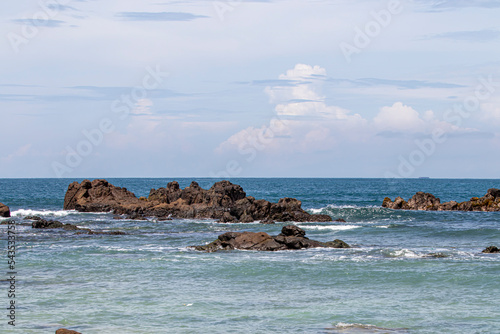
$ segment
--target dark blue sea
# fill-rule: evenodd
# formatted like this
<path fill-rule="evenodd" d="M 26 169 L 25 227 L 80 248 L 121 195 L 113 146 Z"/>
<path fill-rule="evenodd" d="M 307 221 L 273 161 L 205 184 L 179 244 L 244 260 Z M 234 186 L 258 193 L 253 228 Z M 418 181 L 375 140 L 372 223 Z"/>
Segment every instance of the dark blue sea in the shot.
<path fill-rule="evenodd" d="M 285 197 L 296 197 L 309 212 L 329 214 L 333 219 L 343 218 L 346 223 L 297 223 L 311 239 L 326 241 L 341 239 L 352 245 L 351 249 L 319 249 L 273 252 L 235 251 L 202 254 L 187 247 L 208 243 L 227 231 L 262 231 L 277 235 L 285 224 L 224 224 L 209 220 L 136 221 L 114 219 L 111 213 L 82 213 L 62 210 L 65 192 L 69 184 L 80 179 L 0 179 L 0 201 L 10 207 L 16 227 L 16 327 L 8 326 L 7 225 L 0 225 L 1 239 L 0 333 L 54 333 L 56 329 L 64 327 L 86 334 L 127 333 L 500 333 L 500 255 L 480 253 L 488 245 L 500 246 L 500 212 L 433 212 L 397 211 L 381 208 L 383 198 L 400 196 L 407 199 L 418 191 L 431 192 L 443 201 L 462 201 L 485 194 L 489 188 L 500 188 L 500 180 L 410 179 L 260 179 L 245 178 L 229 180 L 242 186 L 248 195 L 272 201 Z M 127 188 L 138 196 L 147 196 L 151 188 L 164 187 L 170 181 L 177 180 L 183 188 L 195 180 L 204 188 L 209 188 L 217 179 L 160 179 L 107 179 L 112 184 Z M 68 230 L 32 230 L 30 221 L 23 219 L 29 215 L 35 215 L 100 231 L 125 231 L 127 235 L 78 235 Z"/>

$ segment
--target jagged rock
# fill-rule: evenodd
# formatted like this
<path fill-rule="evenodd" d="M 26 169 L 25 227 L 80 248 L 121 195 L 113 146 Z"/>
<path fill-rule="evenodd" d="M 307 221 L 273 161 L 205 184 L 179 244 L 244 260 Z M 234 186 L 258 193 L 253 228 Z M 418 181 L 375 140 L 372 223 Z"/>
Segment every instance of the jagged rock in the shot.
<path fill-rule="evenodd" d="M 487 194 L 480 198 L 474 197 L 467 201 L 460 203 L 453 201 L 442 203 L 440 203 L 440 199 L 431 194 L 422 192 L 417 192 L 408 202 L 404 201 L 401 197 L 397 197 L 394 202 L 390 198 L 386 197 L 381 206 L 391 209 L 418 210 L 424 210 L 429 211 L 433 210 L 444 211 L 500 211 L 500 190 L 492 188 L 488 190 Z"/>
<path fill-rule="evenodd" d="M 9 207 L 1 203 L 0 204 L 0 217 L 7 218 L 9 218 L 11 216 Z"/>
<path fill-rule="evenodd" d="M 483 253 L 500 253 L 500 249 L 498 247 L 494 246 L 490 246 L 488 247 L 481 252 Z"/>
<path fill-rule="evenodd" d="M 266 220 L 281 221 L 295 221 L 299 222 L 312 221 L 322 222 L 331 221 L 331 217 L 327 215 L 312 215 L 301 209 L 301 201 L 291 198 L 282 198 L 276 203 L 256 199 L 246 195 L 241 186 L 233 184 L 228 181 L 217 182 L 208 190 L 203 189 L 194 180 L 189 187 L 181 189 L 177 181 L 168 183 L 166 188 L 152 189 L 147 199 L 139 199 L 126 189 L 113 186 L 105 180 L 98 180 L 91 181 L 85 180 L 80 183 L 74 182 L 69 185 L 65 198 L 64 209 L 68 210 L 72 209 L 83 212 L 106 212 L 111 211 L 118 215 L 125 215 L 133 219 L 140 219 L 146 216 L 151 216 L 162 218 L 216 219 L 220 222 L 250 222 Z"/>
<path fill-rule="evenodd" d="M 271 220 L 273 219 L 267 218 L 262 220 L 261 219 L 260 224 L 275 224 L 275 221 Z"/>
<path fill-rule="evenodd" d="M 118 207 L 126 208 L 129 207 L 141 207 L 141 203 L 145 201 L 140 201 L 133 193 L 124 188 L 116 187 L 110 184 L 105 180 L 97 179 L 90 182 L 89 180 L 85 180 L 80 183 L 74 182 L 70 184 L 66 193 L 64 201 L 64 210 L 76 210 L 82 212 L 105 212 L 112 211 Z"/>
<path fill-rule="evenodd" d="M 75 331 L 62 328 L 57 330 L 56 330 L 55 334 L 82 334 L 79 332 Z"/>
<path fill-rule="evenodd" d="M 232 250 L 236 249 L 245 250 L 268 251 L 291 250 L 314 248 L 350 248 L 348 244 L 340 240 L 325 243 L 308 239 L 305 235 L 305 231 L 294 225 L 287 225 L 282 228 L 282 233 L 276 236 L 271 236 L 264 232 L 229 232 L 219 235 L 218 239 L 204 246 L 192 246 L 195 250 L 207 252 L 213 252 L 221 250 Z"/>

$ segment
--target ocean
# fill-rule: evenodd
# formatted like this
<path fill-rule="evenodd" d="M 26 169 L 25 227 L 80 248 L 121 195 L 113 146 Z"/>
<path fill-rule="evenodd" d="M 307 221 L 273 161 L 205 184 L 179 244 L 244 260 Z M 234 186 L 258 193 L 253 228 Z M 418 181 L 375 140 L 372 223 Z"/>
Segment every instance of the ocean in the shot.
<path fill-rule="evenodd" d="M 0 201 L 10 207 L 16 226 L 15 328 L 9 324 L 7 225 L 1 225 L 0 257 L 2 278 L 0 292 L 0 333 L 54 333 L 57 328 L 68 328 L 83 333 L 357 333 L 500 333 L 500 255 L 480 253 L 489 245 L 500 246 L 500 212 L 436 212 L 394 211 L 380 207 L 385 196 L 409 198 L 417 191 L 431 192 L 443 201 L 462 201 L 485 194 L 489 188 L 500 188 L 500 180 L 436 179 L 355 179 L 244 178 L 229 180 L 242 186 L 248 195 L 275 202 L 282 197 L 294 197 L 302 201 L 302 207 L 312 213 L 323 213 L 347 222 L 297 223 L 312 240 L 327 241 L 340 239 L 351 245 L 351 249 L 317 249 L 275 252 L 235 251 L 204 253 L 192 250 L 187 246 L 207 244 L 226 231 L 263 231 L 276 236 L 285 224 L 226 224 L 208 220 L 135 221 L 114 219 L 111 213 L 82 213 L 62 210 L 65 191 L 73 179 L 0 179 Z M 129 189 L 138 196 L 147 196 L 151 188 L 163 187 L 175 179 L 184 187 L 194 180 L 206 189 L 218 180 L 199 178 L 140 178 L 110 179 L 109 183 Z M 100 231 L 123 231 L 127 235 L 78 235 L 71 231 L 31 229 L 31 222 L 23 218 L 29 215 L 35 215 Z"/>

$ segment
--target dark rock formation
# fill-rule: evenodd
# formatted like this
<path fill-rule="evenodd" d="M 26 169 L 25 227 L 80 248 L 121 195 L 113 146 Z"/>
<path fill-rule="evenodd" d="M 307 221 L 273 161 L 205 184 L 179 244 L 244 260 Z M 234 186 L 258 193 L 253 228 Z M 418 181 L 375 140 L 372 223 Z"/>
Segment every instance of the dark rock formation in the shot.
<path fill-rule="evenodd" d="M 491 246 L 487 247 L 484 251 L 483 249 L 482 253 L 500 253 L 500 249 L 498 247 L 494 246 Z"/>
<path fill-rule="evenodd" d="M 341 218 L 338 219 L 336 219 L 335 222 L 340 222 L 344 223 L 347 221 Z"/>
<path fill-rule="evenodd" d="M 288 221 L 304 222 L 309 221 L 322 222 L 331 221 L 331 217 L 327 215 L 312 215 L 303 210 L 299 200 L 291 198 L 282 198 L 276 203 L 272 203 L 265 200 L 257 200 L 253 197 L 247 196 L 241 187 L 228 181 L 221 181 L 216 183 L 208 190 L 202 189 L 196 182 L 192 182 L 190 186 L 182 189 L 177 182 L 169 182 L 166 188 L 151 189 L 148 198 L 138 199 L 135 195 L 124 188 L 115 187 L 104 180 L 97 180 L 91 181 L 85 180 L 79 184 L 75 182 L 69 185 L 65 198 L 64 209 L 85 212 L 105 212 L 110 211 L 120 215 L 124 214 L 133 219 L 140 219 L 145 216 L 201 219 L 217 219 L 221 222 Z"/>
<path fill-rule="evenodd" d="M 245 250 L 270 251 L 291 250 L 323 247 L 324 248 L 350 248 L 348 244 L 340 240 L 325 243 L 308 239 L 305 235 L 305 231 L 294 225 L 287 225 L 282 228 L 282 233 L 276 236 L 271 236 L 264 232 L 229 232 L 219 235 L 218 239 L 207 245 L 201 246 L 192 246 L 195 250 L 207 252 L 213 252 L 221 250 L 232 250 L 236 249 Z"/>
<path fill-rule="evenodd" d="M 49 221 L 42 219 L 38 220 L 35 220 L 32 224 L 32 228 L 39 229 L 54 229 L 61 228 L 65 230 L 76 230 L 80 229 L 76 226 L 71 224 L 64 224 L 58 221 L 51 220 Z"/>
<path fill-rule="evenodd" d="M 8 218 L 12 215 L 10 215 L 10 211 L 9 207 L 1 203 L 0 204 L 0 217 L 7 218 Z"/>
<path fill-rule="evenodd" d="M 393 209 L 413 210 L 440 211 L 500 211 L 500 189 L 489 189 L 486 195 L 480 198 L 476 197 L 471 198 L 471 200 L 459 203 L 455 201 L 441 203 L 440 199 L 431 194 L 422 192 L 417 192 L 407 203 L 403 198 L 397 197 L 393 202 L 390 198 L 386 197 L 382 203 L 382 207 Z"/>
<path fill-rule="evenodd" d="M 49 221 L 42 219 L 37 219 L 32 224 L 32 228 L 39 229 L 57 229 L 61 228 L 67 231 L 77 231 L 76 235 L 77 234 L 100 235 L 123 235 L 127 233 L 119 231 L 93 231 L 89 229 L 84 228 L 80 228 L 75 225 L 71 224 L 64 224 L 58 221 L 50 220 Z"/>
<path fill-rule="evenodd" d="M 80 334 L 82 333 L 78 332 L 75 331 L 62 328 L 57 330 L 56 330 L 55 334 Z"/>

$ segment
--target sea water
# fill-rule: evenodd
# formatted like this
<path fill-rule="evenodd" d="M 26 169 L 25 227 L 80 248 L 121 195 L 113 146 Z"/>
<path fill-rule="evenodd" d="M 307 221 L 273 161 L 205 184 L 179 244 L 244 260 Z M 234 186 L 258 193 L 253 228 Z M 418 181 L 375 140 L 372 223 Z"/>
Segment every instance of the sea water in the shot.
<path fill-rule="evenodd" d="M 275 202 L 282 197 L 294 197 L 302 201 L 302 206 L 310 212 L 328 214 L 334 219 L 342 218 L 347 222 L 297 223 L 311 239 L 322 241 L 341 239 L 352 245 L 351 249 L 316 249 L 278 252 L 228 251 L 208 254 L 192 250 L 187 246 L 207 244 L 226 231 L 263 231 L 273 235 L 279 234 L 285 223 L 271 225 L 218 223 L 212 220 L 177 219 L 162 222 L 150 217 L 147 221 L 117 220 L 109 213 L 82 213 L 62 210 L 65 191 L 73 179 L 0 179 L 0 202 L 9 205 L 16 227 L 15 327 L 9 325 L 7 225 L 0 225 L 1 238 L 0 333 L 54 333 L 57 328 L 68 328 L 84 333 L 447 333 L 500 333 L 500 255 L 480 253 L 487 246 L 500 244 L 500 213 L 395 211 L 380 207 L 385 196 L 409 198 L 417 191 L 431 192 L 443 201 L 453 200 L 462 201 L 485 194 L 489 188 L 500 188 L 500 180 L 368 179 L 231 179 L 230 180 L 242 186 L 248 195 Z M 32 229 L 27 215 L 34 215 L 99 231 L 123 231 L 127 235 L 78 235 L 71 231 Z M 163 187 L 173 179 L 108 179 L 113 185 L 125 187 L 139 196 L 147 196 L 151 188 Z M 194 180 L 208 189 L 216 179 L 175 179 L 184 187 Z"/>

